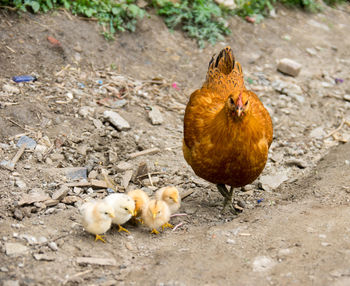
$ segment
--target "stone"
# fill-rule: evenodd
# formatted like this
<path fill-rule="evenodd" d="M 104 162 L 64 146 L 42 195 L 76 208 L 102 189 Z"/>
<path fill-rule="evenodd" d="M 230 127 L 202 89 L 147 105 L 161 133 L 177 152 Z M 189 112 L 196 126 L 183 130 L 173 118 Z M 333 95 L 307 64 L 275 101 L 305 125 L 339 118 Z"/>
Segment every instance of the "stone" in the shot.
<path fill-rule="evenodd" d="M 343 97 L 343 98 L 345 101 L 349 101 L 350 103 L 350 94 L 345 94 Z"/>
<path fill-rule="evenodd" d="M 11 256 L 20 256 L 27 253 L 28 252 L 28 248 L 24 245 L 19 243 L 5 243 L 4 246 L 6 255 Z"/>
<path fill-rule="evenodd" d="M 2 88 L 3 91 L 10 94 L 18 94 L 20 93 L 20 89 L 15 86 L 8 84 L 4 84 Z"/>
<path fill-rule="evenodd" d="M 26 144 L 26 149 L 34 150 L 37 144 L 35 140 L 27 136 L 24 136 L 20 137 L 20 138 L 17 143 L 17 147 L 21 147 L 24 144 Z"/>
<path fill-rule="evenodd" d="M 101 120 L 97 119 L 93 119 L 93 123 L 94 125 L 97 129 L 101 129 L 103 126 L 103 124 Z"/>
<path fill-rule="evenodd" d="M 106 110 L 104 113 L 104 117 L 115 127 L 116 127 L 118 131 L 126 131 L 130 129 L 132 129 L 131 128 L 128 122 L 117 113 L 113 111 Z"/>
<path fill-rule="evenodd" d="M 279 258 L 284 257 L 290 255 L 292 252 L 292 250 L 288 248 L 284 248 L 286 249 L 280 249 L 278 252 L 278 257 L 281 257 Z"/>
<path fill-rule="evenodd" d="M 37 239 L 34 236 L 26 234 L 22 234 L 18 237 L 21 239 L 22 239 L 26 240 L 29 244 L 30 245 L 34 245 L 38 243 Z"/>
<path fill-rule="evenodd" d="M 34 255 L 33 253 L 33 256 L 36 260 L 41 261 L 53 261 L 55 260 L 55 256 L 52 254 L 39 253 L 35 253 Z"/>
<path fill-rule="evenodd" d="M 79 109 L 78 113 L 80 113 L 78 114 L 85 118 L 89 116 L 93 115 L 94 111 L 95 113 L 95 108 L 88 106 L 83 106 Z"/>
<path fill-rule="evenodd" d="M 89 172 L 88 178 L 91 179 L 96 179 L 98 175 L 98 172 L 95 170 L 93 170 Z"/>
<path fill-rule="evenodd" d="M 279 60 L 277 67 L 277 70 L 283 73 L 294 77 L 298 75 L 301 69 L 302 65 L 299 63 L 293 60 L 286 58 Z"/>
<path fill-rule="evenodd" d="M 270 191 L 277 188 L 280 184 L 287 180 L 288 180 L 288 176 L 286 172 L 282 172 L 274 175 L 269 175 L 261 176 L 260 179 L 260 183 L 262 188 L 267 191 Z"/>
<path fill-rule="evenodd" d="M 113 258 L 108 258 L 90 257 L 77 257 L 77 264 L 82 265 L 88 264 L 97 265 L 116 266 L 117 264 L 116 260 Z"/>
<path fill-rule="evenodd" d="M 157 107 L 153 106 L 152 105 L 151 110 L 148 115 L 149 115 L 150 120 L 153 125 L 159 125 L 163 123 L 163 117 L 160 111 Z"/>
<path fill-rule="evenodd" d="M 310 19 L 307 23 L 312 26 L 318 28 L 322 29 L 326 31 L 329 31 L 330 29 L 326 24 L 320 23 L 312 19 Z"/>
<path fill-rule="evenodd" d="M 36 155 L 39 154 L 43 154 L 47 151 L 47 147 L 45 145 L 37 144 L 34 150 L 34 154 Z"/>
<path fill-rule="evenodd" d="M 319 139 L 323 139 L 323 138 L 326 134 L 323 128 L 324 127 L 318 127 L 314 129 L 310 132 L 309 136 L 312 138 Z"/>
<path fill-rule="evenodd" d="M 133 167 L 133 165 L 127 162 L 123 161 L 122 161 L 118 163 L 116 167 L 116 168 L 118 172 L 122 172 L 127 170 L 131 170 Z"/>
<path fill-rule="evenodd" d="M 22 190 L 28 189 L 27 188 L 27 187 L 26 183 L 22 180 L 18 178 L 15 180 L 15 186 L 16 186 Z"/>
<path fill-rule="evenodd" d="M 131 170 L 127 170 L 123 176 L 122 177 L 122 184 L 125 190 L 127 188 L 131 179 L 133 175 L 133 171 Z"/>
<path fill-rule="evenodd" d="M 34 189 L 34 192 L 27 194 L 22 195 L 22 196 L 19 202 L 18 203 L 19 206 L 31 204 L 37 202 L 42 202 L 51 199 L 47 194 L 41 191 L 38 191 Z"/>
<path fill-rule="evenodd" d="M 306 168 L 308 166 L 307 162 L 301 159 L 297 159 L 293 158 L 294 159 L 290 159 L 285 162 L 286 165 L 291 166 L 296 166 L 302 169 Z"/>
<path fill-rule="evenodd" d="M 51 250 L 56 251 L 58 250 L 58 247 L 56 243 L 54 242 L 50 242 L 49 241 L 48 246 Z"/>
<path fill-rule="evenodd" d="M 67 204 L 73 204 L 81 200 L 81 198 L 77 196 L 66 196 L 62 201 L 62 203 Z"/>
<path fill-rule="evenodd" d="M 67 179 L 72 180 L 87 179 L 87 168 L 85 167 L 70 167 L 68 168 L 64 168 L 65 174 L 67 178 Z"/>
<path fill-rule="evenodd" d="M 262 272 L 267 271 L 273 268 L 276 264 L 276 262 L 269 257 L 265 256 L 258 256 L 260 257 L 256 257 L 253 262 L 253 271 L 256 272 Z"/>
<path fill-rule="evenodd" d="M 62 185 L 61 188 L 55 191 L 54 192 L 52 195 L 52 199 L 55 200 L 61 201 L 63 198 L 67 196 L 68 192 L 71 189 L 67 186 L 66 185 Z"/>
<path fill-rule="evenodd" d="M 1 283 L 3 283 L 2 286 L 20 286 L 20 284 L 18 280 L 6 280 Z"/>
<path fill-rule="evenodd" d="M 236 8 L 236 4 L 234 0 L 215 0 L 216 3 L 223 6 L 228 8 L 232 10 Z"/>
<path fill-rule="evenodd" d="M 16 219 L 21 221 L 23 218 L 24 217 L 22 211 L 19 209 L 17 208 L 15 209 L 13 214 Z"/>
<path fill-rule="evenodd" d="M 61 161 L 65 159 L 64 155 L 60 153 L 54 153 L 50 155 L 51 160 L 54 161 Z"/>

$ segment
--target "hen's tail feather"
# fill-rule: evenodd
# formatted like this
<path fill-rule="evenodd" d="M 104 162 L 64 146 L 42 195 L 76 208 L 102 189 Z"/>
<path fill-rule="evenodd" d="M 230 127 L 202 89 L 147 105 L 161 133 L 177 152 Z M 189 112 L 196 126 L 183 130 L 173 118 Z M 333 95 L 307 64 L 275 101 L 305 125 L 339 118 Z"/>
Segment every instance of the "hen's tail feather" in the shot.
<path fill-rule="evenodd" d="M 227 75 L 231 73 L 235 66 L 235 59 L 231 48 L 229 47 L 224 48 L 226 49 L 221 50 L 215 61 L 214 62 L 215 57 L 215 53 L 213 56 L 210 62 L 209 63 L 209 70 L 212 69 L 216 68 L 222 73 Z"/>

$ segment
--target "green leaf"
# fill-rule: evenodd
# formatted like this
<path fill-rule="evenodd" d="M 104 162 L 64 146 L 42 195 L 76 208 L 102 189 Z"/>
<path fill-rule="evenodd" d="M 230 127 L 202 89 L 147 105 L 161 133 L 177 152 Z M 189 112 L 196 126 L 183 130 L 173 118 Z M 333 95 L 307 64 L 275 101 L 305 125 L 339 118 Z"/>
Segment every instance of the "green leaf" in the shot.
<path fill-rule="evenodd" d="M 31 1 L 30 5 L 33 10 L 34 13 L 36 13 L 40 10 L 40 6 L 39 2 L 35 1 Z"/>

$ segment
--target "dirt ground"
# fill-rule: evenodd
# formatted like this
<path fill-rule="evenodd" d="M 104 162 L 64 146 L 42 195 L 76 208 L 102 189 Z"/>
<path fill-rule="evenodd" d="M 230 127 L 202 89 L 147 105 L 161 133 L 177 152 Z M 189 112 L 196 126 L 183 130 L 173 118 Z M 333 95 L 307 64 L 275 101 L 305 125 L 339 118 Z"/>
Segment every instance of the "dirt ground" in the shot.
<path fill-rule="evenodd" d="M 139 23 L 136 33 L 117 34 L 115 41 L 107 42 L 100 34 L 101 28 L 97 23 L 83 20 L 61 11 L 48 15 L 18 15 L 0 9 L 0 165 L 6 166 L 19 150 L 17 143 L 23 135 L 32 138 L 37 145 L 26 149 L 12 170 L 0 168 L 0 281 L 5 285 L 268 285 L 350 285 L 350 199 L 350 123 L 350 4 L 333 9 L 326 6 L 321 14 L 310 14 L 279 7 L 276 17 L 255 25 L 234 17 L 229 23 L 233 33 L 224 41 L 199 51 L 195 42 L 177 31 L 170 32 L 158 17 L 151 14 Z M 257 93 L 269 111 L 274 122 L 274 138 L 265 170 L 255 182 L 236 192 L 236 201 L 245 208 L 241 214 L 221 213 L 222 198 L 215 186 L 197 177 L 183 159 L 181 148 L 184 110 L 190 93 L 202 85 L 210 57 L 227 45 L 231 46 L 245 73 L 246 85 Z M 146 227 L 126 224 L 129 234 L 112 229 L 106 234 L 107 243 L 95 242 L 93 236 L 83 231 L 78 207 L 85 200 L 107 196 L 103 171 L 113 180 L 118 193 L 140 187 L 150 194 L 162 186 L 173 185 L 189 195 L 183 200 L 180 213 L 187 215 L 173 217 L 171 223 L 179 226 L 173 231 L 168 229 L 158 235 L 151 235 Z M 301 74 L 294 78 L 281 74 L 275 68 L 281 58 L 290 58 L 302 64 Z M 108 110 L 116 111 L 130 124 L 118 131 L 103 114 Z M 14 83 L 11 76 L 29 74 L 37 76 L 37 82 Z M 149 111 L 160 109 L 162 124 L 153 124 Z M 64 183 L 69 185 L 68 193 L 53 199 Z M 133 153 L 156 148 L 152 153 L 134 157 Z M 77 169 L 85 180 L 70 177 Z M 53 36 L 61 45 L 54 45 L 46 39 Z M 140 172 L 144 163 L 148 170 Z"/>

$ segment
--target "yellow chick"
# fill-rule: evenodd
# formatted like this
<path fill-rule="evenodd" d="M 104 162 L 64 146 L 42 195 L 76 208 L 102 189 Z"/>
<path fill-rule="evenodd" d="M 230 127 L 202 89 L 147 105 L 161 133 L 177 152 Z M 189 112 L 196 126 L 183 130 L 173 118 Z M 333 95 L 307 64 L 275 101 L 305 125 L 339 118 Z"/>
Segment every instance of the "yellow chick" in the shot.
<path fill-rule="evenodd" d="M 96 235 L 95 241 L 100 240 L 104 243 L 103 235 L 111 226 L 112 220 L 114 217 L 114 212 L 113 208 L 109 206 L 109 205 L 102 201 L 91 201 L 83 204 L 80 208 L 80 212 L 82 216 L 82 223 L 86 231 Z"/>
<path fill-rule="evenodd" d="M 146 205 L 144 207 L 142 211 L 142 218 L 145 224 L 146 225 L 152 229 L 151 233 L 158 234 L 157 228 L 162 227 L 162 231 L 166 227 L 173 227 L 172 225 L 168 223 L 168 222 L 170 218 L 170 210 L 168 206 L 165 202 L 161 200 L 157 200 L 153 199 Z"/>
<path fill-rule="evenodd" d="M 134 215 L 135 211 L 135 205 L 134 200 L 130 197 L 128 195 L 119 193 L 115 193 L 115 194 L 108 195 L 108 196 L 104 198 L 104 202 L 106 203 L 114 209 L 114 218 L 112 219 L 112 223 L 118 225 L 119 227 L 119 232 L 122 231 L 129 232 L 128 230 L 121 226 L 123 224 L 127 222 Z"/>
<path fill-rule="evenodd" d="M 140 218 L 142 214 L 142 210 L 144 207 L 144 206 L 148 204 L 149 200 L 150 200 L 148 195 L 143 191 L 140 189 L 136 189 L 131 191 L 130 191 L 126 194 L 129 196 L 134 200 L 135 204 L 135 216 L 136 218 Z"/>
<path fill-rule="evenodd" d="M 173 214 L 180 208 L 181 202 L 181 198 L 179 194 L 179 192 L 177 188 L 172 186 L 167 186 L 169 187 L 164 187 L 160 189 L 156 192 L 155 196 L 157 200 L 162 200 L 168 204 L 171 214 Z"/>

